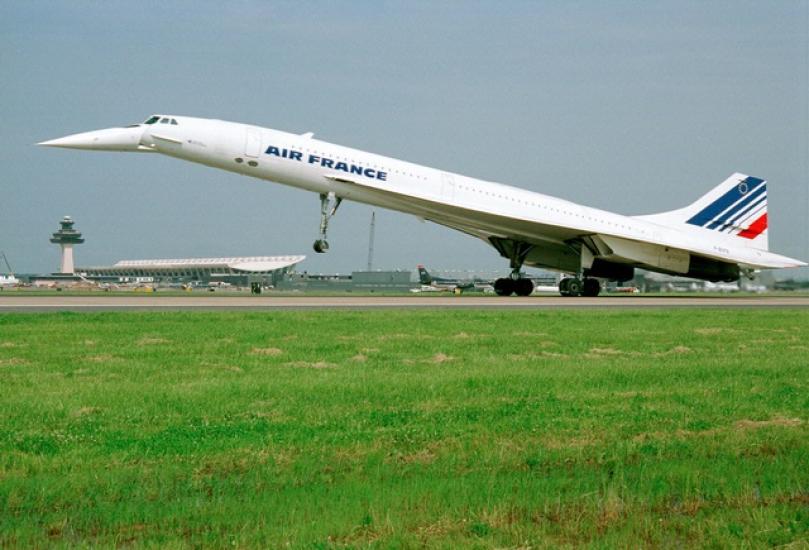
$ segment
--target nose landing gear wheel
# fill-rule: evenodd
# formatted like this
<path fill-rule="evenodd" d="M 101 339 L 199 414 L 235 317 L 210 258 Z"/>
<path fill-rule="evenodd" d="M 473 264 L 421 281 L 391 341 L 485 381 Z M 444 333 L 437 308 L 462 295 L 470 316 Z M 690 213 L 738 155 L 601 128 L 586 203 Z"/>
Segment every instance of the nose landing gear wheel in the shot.
<path fill-rule="evenodd" d="M 329 248 L 328 242 L 322 239 L 318 239 L 313 243 L 313 248 L 316 253 L 325 253 Z"/>

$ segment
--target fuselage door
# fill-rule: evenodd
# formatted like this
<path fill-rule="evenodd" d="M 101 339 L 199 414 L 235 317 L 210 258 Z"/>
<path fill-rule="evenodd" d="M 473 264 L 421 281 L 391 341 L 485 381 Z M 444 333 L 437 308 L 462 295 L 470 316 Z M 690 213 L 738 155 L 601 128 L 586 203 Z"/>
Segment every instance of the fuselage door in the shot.
<path fill-rule="evenodd" d="M 253 158 L 258 158 L 261 152 L 261 131 L 257 128 L 249 126 L 246 127 L 245 142 L 245 156 Z"/>

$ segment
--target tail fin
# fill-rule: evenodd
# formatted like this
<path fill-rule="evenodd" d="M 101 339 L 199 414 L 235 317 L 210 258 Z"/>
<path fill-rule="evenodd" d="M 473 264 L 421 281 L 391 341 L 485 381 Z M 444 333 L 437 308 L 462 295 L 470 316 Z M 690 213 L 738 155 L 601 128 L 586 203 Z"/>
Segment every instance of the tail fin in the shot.
<path fill-rule="evenodd" d="M 767 199 L 766 180 L 739 173 L 735 173 L 727 179 L 687 207 L 672 211 L 648 216 L 640 217 L 667 226 L 676 227 L 685 224 L 690 227 L 736 237 L 752 247 L 768 251 L 767 220 Z"/>
<path fill-rule="evenodd" d="M 432 284 L 433 280 L 431 276 L 427 270 L 424 265 L 418 265 L 417 267 L 419 274 L 419 279 L 420 283 L 424 285 L 428 285 Z"/>

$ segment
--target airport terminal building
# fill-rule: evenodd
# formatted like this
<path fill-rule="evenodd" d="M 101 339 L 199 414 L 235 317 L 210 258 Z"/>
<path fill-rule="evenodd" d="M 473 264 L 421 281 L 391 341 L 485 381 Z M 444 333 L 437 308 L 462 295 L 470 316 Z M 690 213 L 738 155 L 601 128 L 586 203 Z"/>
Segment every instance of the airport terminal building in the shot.
<path fill-rule="evenodd" d="M 76 267 L 76 272 L 90 278 L 116 279 L 122 281 L 163 281 L 178 282 L 199 281 L 203 283 L 216 282 L 228 282 L 233 284 L 244 285 L 259 281 L 265 284 L 276 285 L 298 264 L 305 259 L 305 255 L 289 255 L 285 256 L 274 256 L 174 259 L 134 260 L 124 260 L 107 267 Z"/>

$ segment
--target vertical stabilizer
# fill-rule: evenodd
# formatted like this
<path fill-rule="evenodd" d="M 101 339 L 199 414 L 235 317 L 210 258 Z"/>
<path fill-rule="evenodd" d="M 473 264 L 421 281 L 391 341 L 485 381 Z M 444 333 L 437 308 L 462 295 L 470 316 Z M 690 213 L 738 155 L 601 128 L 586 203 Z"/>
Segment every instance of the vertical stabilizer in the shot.
<path fill-rule="evenodd" d="M 682 227 L 682 223 L 688 227 L 738 239 L 740 244 L 763 250 L 768 250 L 768 238 L 767 197 L 766 180 L 739 173 L 735 173 L 727 179 L 687 207 L 678 210 L 640 217 L 649 221 L 672 227 Z"/>
<path fill-rule="evenodd" d="M 422 285 L 431 285 L 433 281 L 432 277 L 427 270 L 424 265 L 418 265 L 417 267 L 419 275 L 419 280 Z"/>

